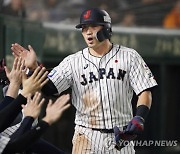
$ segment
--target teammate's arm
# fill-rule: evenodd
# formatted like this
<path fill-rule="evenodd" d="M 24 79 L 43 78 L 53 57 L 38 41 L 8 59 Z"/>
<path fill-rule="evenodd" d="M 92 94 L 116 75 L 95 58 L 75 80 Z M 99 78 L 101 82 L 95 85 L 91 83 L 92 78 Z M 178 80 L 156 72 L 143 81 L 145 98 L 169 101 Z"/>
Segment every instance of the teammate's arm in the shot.
<path fill-rule="evenodd" d="M 12 67 L 11 71 L 5 66 L 4 65 L 4 70 L 8 79 L 10 83 L 8 87 L 8 89 L 6 95 L 7 96 L 14 98 L 16 98 L 17 97 L 19 88 L 22 82 L 22 73 L 24 66 L 24 61 L 23 63 L 22 58 L 15 58 L 13 63 L 13 67 Z"/>
<path fill-rule="evenodd" d="M 36 68 L 38 67 L 37 58 L 37 56 L 34 50 L 30 45 L 28 46 L 29 50 L 26 49 L 17 43 L 13 43 L 15 44 L 12 44 L 11 51 L 12 49 L 12 55 L 13 53 L 14 57 L 21 57 L 25 62 L 25 66 L 29 68 L 32 71 Z M 58 93 L 57 89 L 53 83 L 53 82 L 49 80 L 42 88 L 42 92 L 47 96 L 54 95 L 52 94 L 56 94 Z"/>
<path fill-rule="evenodd" d="M 22 82 L 22 72 L 24 65 L 24 63 L 23 63 L 21 58 L 15 58 L 12 69 L 10 72 L 9 70 L 6 66 L 2 66 L 4 67 L 0 69 L 4 69 L 6 75 L 10 83 L 9 82 L 8 90 L 7 90 L 5 98 L 4 98 L 0 104 L 0 110 L 1 110 L 11 103 L 17 96 L 18 95 L 18 91 L 20 87 L 20 85 Z"/>
<path fill-rule="evenodd" d="M 25 73 L 23 76 L 23 82 L 22 80 L 23 85 L 23 89 L 20 95 L 9 105 L 4 108 L 0 111 L 0 132 L 6 129 L 13 121 L 17 116 L 21 110 L 21 104 L 25 104 L 26 102 L 26 98 L 29 94 L 33 94 L 37 91 L 41 89 L 44 84 L 46 84 L 48 80 L 46 79 L 47 73 L 46 71 L 45 73 L 45 68 L 43 68 L 40 70 L 39 66 L 34 72 L 32 76 L 31 77 L 27 79 L 25 76 Z"/>
<path fill-rule="evenodd" d="M 33 143 L 39 139 L 42 134 L 46 131 L 48 127 L 57 121 L 61 116 L 64 111 L 69 107 L 70 107 L 70 104 L 68 104 L 70 97 L 69 95 L 62 95 L 64 96 L 59 97 L 53 104 L 51 100 L 50 100 L 46 109 L 46 116 L 41 120 L 39 122 L 34 128 L 25 132 L 25 133 L 12 136 L 10 141 L 6 147 L 4 151 L 5 153 L 18 152 L 22 152 L 29 148 Z M 32 110 L 27 111 L 29 112 L 28 115 L 34 118 L 32 115 Z M 22 127 L 21 125 L 20 127 Z"/>
<path fill-rule="evenodd" d="M 25 98 L 21 95 L 19 95 L 13 102 L 6 107 L 0 111 L 0 132 L 4 131 L 6 128 L 10 126 L 10 125 L 14 120 L 17 116 L 21 110 L 22 109 L 21 107 L 21 103 L 24 104 L 26 103 L 26 98 Z"/>
<path fill-rule="evenodd" d="M 16 57 L 21 57 L 25 62 L 25 66 L 31 70 L 32 71 L 36 68 L 38 67 L 37 57 L 35 52 L 33 48 L 30 45 L 28 46 L 29 50 L 26 49 L 17 43 L 13 44 L 12 43 L 11 51 L 12 49 L 12 54 Z M 42 92 L 46 95 L 49 96 L 59 93 L 56 86 L 54 84 L 50 79 L 42 88 Z M 66 90 L 69 86 L 70 85 L 66 85 L 67 87 L 63 90 Z M 67 64 L 68 62 L 66 61 L 63 63 Z"/>
<path fill-rule="evenodd" d="M 30 94 L 27 99 L 27 103 L 26 105 L 22 105 L 23 109 L 23 111 L 25 118 L 24 117 L 23 121 L 20 126 L 14 134 L 12 134 L 11 138 L 11 142 L 14 138 L 15 139 L 22 135 L 27 131 L 31 129 L 32 124 L 36 118 L 38 118 L 42 107 L 42 103 L 43 105 L 45 98 L 41 99 L 41 93 L 37 92 L 36 92 L 32 100 Z"/>

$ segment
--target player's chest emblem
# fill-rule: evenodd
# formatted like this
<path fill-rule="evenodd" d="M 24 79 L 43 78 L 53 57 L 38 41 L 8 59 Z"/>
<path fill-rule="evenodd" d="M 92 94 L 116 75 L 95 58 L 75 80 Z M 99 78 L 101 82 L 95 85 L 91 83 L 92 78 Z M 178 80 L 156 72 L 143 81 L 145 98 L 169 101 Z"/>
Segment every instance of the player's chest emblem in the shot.
<path fill-rule="evenodd" d="M 89 83 L 91 83 L 105 78 L 108 79 L 115 79 L 124 81 L 123 80 L 126 73 L 126 71 L 119 69 L 115 71 L 114 70 L 113 68 L 109 68 L 109 69 L 107 72 L 105 68 L 100 68 L 98 72 L 98 76 L 97 74 L 96 76 L 94 72 L 89 72 L 87 76 L 84 74 L 81 75 L 81 81 L 80 83 L 85 86 L 86 85 Z"/>

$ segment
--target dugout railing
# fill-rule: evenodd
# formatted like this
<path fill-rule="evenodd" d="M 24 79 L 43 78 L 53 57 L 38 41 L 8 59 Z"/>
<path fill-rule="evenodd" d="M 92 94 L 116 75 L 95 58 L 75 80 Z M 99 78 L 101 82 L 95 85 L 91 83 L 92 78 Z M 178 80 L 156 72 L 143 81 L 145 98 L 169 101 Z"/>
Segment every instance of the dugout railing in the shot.
<path fill-rule="evenodd" d="M 180 116 L 179 107 L 180 109 L 180 96 L 179 92 L 180 82 L 179 83 L 180 75 L 180 30 L 170 30 L 158 28 L 133 28 L 117 27 L 113 27 L 113 33 L 112 42 L 116 43 L 136 49 L 142 56 L 152 71 L 158 83 L 158 87 L 153 92 L 153 102 L 151 111 L 146 122 L 144 134 L 137 139 L 142 140 L 163 140 L 172 141 L 176 140 L 179 141 L 180 135 L 180 125 L 178 124 Z M 80 32 L 73 27 L 78 23 L 71 25 L 66 25 L 58 23 L 52 23 L 44 22 L 46 23 L 32 22 L 18 18 L 14 18 L 7 16 L 0 15 L 0 58 L 5 57 L 7 65 L 11 66 L 13 59 L 10 48 L 12 43 L 17 42 L 26 47 L 30 43 L 37 53 L 39 60 L 48 68 L 55 66 L 66 56 L 81 49 L 86 46 Z M 48 138 L 52 142 L 63 149 L 68 152 L 71 150 L 71 143 L 70 139 L 73 133 L 73 128 L 68 130 L 71 131 L 65 144 L 63 137 L 57 135 L 59 131 L 65 131 L 67 135 L 67 129 L 60 129 L 59 126 L 51 128 L 55 133 L 50 133 L 45 135 L 45 138 Z M 169 149 L 171 154 L 180 152 L 179 146 L 169 146 L 152 147 L 154 146 L 137 147 L 138 153 L 146 153 L 168 153 Z M 70 120 L 73 127 L 73 118 L 74 110 L 70 110 L 68 115 L 66 113 L 65 115 L 62 127 L 67 127 L 66 116 L 71 116 Z M 2 91 L 1 93 L 1 99 L 2 97 Z"/>

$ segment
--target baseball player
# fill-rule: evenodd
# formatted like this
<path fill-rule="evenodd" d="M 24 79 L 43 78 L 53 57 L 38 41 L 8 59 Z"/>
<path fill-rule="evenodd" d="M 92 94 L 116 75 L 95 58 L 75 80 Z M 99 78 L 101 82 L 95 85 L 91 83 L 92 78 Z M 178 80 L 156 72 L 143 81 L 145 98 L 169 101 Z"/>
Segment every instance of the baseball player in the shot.
<path fill-rule="evenodd" d="M 82 34 L 88 47 L 80 51 L 67 57 L 49 73 L 48 78 L 51 80 L 42 88 L 43 92 L 47 94 L 60 93 L 70 87 L 72 88 L 72 104 L 76 107 L 75 130 L 73 140 L 73 146 L 72 153 L 77 154 L 94 153 L 99 154 L 110 153 L 114 154 L 119 153 L 135 153 L 133 142 L 127 146 L 120 148 L 116 148 L 115 136 L 117 140 L 119 136 L 118 131 L 130 136 L 132 135 L 132 138 L 143 131 L 145 119 L 149 111 L 152 102 L 151 89 L 157 85 L 157 84 L 150 70 L 139 54 L 133 49 L 111 43 L 110 39 L 112 34 L 111 19 L 106 11 L 98 9 L 88 9 L 81 14 L 80 23 L 75 27 L 82 30 Z M 133 117 L 131 101 L 133 94 L 133 90 L 138 96 L 138 98 L 136 115 Z M 23 47 L 17 44 L 12 45 L 13 54 L 17 56 L 21 56 L 21 52 L 28 52 Z M 31 46 L 29 48 L 30 52 L 34 52 Z M 116 134 L 114 135 L 114 130 Z"/>

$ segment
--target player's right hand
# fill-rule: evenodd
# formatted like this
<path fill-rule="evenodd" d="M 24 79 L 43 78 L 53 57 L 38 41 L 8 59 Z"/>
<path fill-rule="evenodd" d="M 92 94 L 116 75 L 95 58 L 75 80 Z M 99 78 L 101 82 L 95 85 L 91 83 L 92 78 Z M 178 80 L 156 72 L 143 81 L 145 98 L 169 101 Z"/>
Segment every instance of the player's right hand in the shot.
<path fill-rule="evenodd" d="M 37 68 L 38 66 L 37 60 L 37 56 L 34 50 L 31 45 L 28 45 L 28 48 L 29 50 L 26 49 L 17 43 L 14 44 L 13 43 L 11 47 L 12 53 L 14 56 L 15 57 L 21 57 L 25 62 L 25 66 L 31 70 L 33 70 Z"/>

